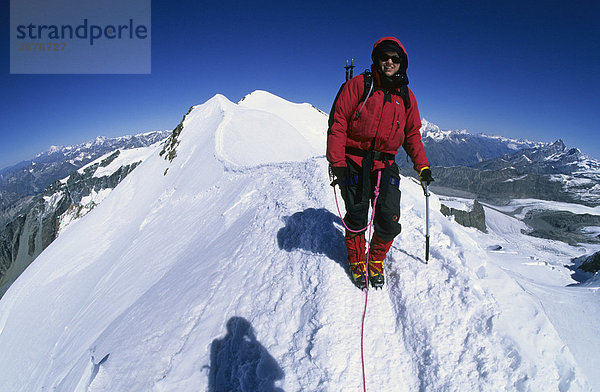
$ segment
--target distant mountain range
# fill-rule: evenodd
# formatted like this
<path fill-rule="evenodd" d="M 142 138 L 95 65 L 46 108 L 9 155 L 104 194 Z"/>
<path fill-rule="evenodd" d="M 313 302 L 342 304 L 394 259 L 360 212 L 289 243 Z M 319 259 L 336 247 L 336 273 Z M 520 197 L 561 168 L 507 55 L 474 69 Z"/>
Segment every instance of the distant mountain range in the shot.
<path fill-rule="evenodd" d="M 424 119 L 422 131 L 422 139 L 430 162 L 433 168 L 435 182 L 431 189 L 441 194 L 483 199 L 496 204 L 502 204 L 516 198 L 528 198 L 577 203 L 592 206 L 600 205 L 600 161 L 593 159 L 582 153 L 579 149 L 567 147 L 561 139 L 551 143 L 543 143 L 489 136 L 480 134 L 474 135 L 464 131 L 444 131 Z M 406 175 L 415 176 L 411 163 L 406 161 L 405 154 L 399 153 L 396 161 L 403 167 L 402 172 Z"/>
<path fill-rule="evenodd" d="M 172 131 L 155 131 L 142 134 L 112 138 L 98 137 L 94 140 L 76 145 L 63 147 L 59 146 L 53 146 L 47 151 L 39 154 L 31 160 L 27 160 L 6 168 L 0 169 L 0 192 L 4 195 L 14 194 L 24 196 L 32 196 L 41 192 L 54 181 L 66 177 L 72 172 L 84 166 L 90 162 L 107 153 L 120 149 L 126 149 L 137 148 L 151 145 L 168 136 Z"/>
<path fill-rule="evenodd" d="M 520 150 L 530 148 L 542 147 L 546 143 L 528 141 L 523 139 L 512 139 L 496 136 L 490 136 L 483 134 L 472 134 L 465 130 L 446 131 L 422 118 L 422 138 L 430 164 L 434 166 L 468 166 Z M 397 159 L 402 166 L 412 166 L 406 162 L 405 155 L 401 150 Z"/>

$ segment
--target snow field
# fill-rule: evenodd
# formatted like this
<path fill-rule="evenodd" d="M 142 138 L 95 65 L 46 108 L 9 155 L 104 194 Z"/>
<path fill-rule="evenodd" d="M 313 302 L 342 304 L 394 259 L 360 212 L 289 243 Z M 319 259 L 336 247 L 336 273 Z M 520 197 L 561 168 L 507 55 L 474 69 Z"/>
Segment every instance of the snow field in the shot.
<path fill-rule="evenodd" d="M 429 264 L 424 264 L 424 209 L 417 204 L 424 204 L 422 192 L 408 179 L 403 179 L 403 220 L 405 229 L 392 248 L 388 281 L 397 319 L 417 368 L 419 379 L 418 390 L 522 390 L 517 385 L 523 371 L 512 356 L 514 350 L 511 343 L 494 328 L 499 309 L 492 296 L 482 290 L 479 275 L 485 275 L 486 267 L 469 237 L 464 238 L 445 227 L 450 223 L 441 218 L 437 200 L 432 200 L 431 214 L 435 217 L 430 228 L 432 249 Z M 410 192 L 406 191 L 409 186 L 415 188 Z"/>

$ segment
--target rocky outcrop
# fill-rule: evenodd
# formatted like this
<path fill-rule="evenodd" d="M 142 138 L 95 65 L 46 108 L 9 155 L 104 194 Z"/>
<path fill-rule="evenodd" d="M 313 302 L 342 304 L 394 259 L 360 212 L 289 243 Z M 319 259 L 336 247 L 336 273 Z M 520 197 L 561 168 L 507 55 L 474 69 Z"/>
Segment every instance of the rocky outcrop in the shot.
<path fill-rule="evenodd" d="M 573 271 L 571 278 L 579 283 L 573 284 L 571 286 L 585 285 L 590 284 L 597 287 L 598 283 L 600 277 L 598 273 L 600 270 L 600 251 L 592 254 L 584 255 L 572 259 L 570 265 L 566 265 L 566 267 Z"/>
<path fill-rule="evenodd" d="M 596 252 L 596 253 L 586 257 L 579 267 L 579 269 L 583 270 L 584 272 L 593 273 L 597 273 L 600 269 L 600 252 Z"/>
<path fill-rule="evenodd" d="M 588 214 L 577 214 L 566 211 L 538 210 L 532 210 L 527 212 L 523 221 L 532 229 L 529 231 L 523 231 L 524 234 L 542 238 L 555 240 L 565 242 L 574 246 L 579 243 L 600 243 L 600 238 L 589 234 L 584 231 L 586 227 L 600 226 L 600 216 Z"/>
<path fill-rule="evenodd" d="M 0 234 L 0 295 L 2 295 L 14 281 L 41 252 L 56 238 L 57 224 L 57 218 L 68 208 L 68 200 L 63 197 L 57 198 L 52 206 L 48 206 L 42 195 L 35 198 L 27 212 L 18 216 L 14 220 L 7 224 Z"/>
<path fill-rule="evenodd" d="M 172 162 L 177 155 L 177 147 L 179 144 L 179 137 L 183 129 L 183 124 L 188 114 L 194 109 L 193 105 L 183 117 L 181 121 L 163 143 L 163 147 L 159 154 L 160 156 L 164 156 L 164 159 Z M 165 173 L 166 176 L 166 170 Z"/>
<path fill-rule="evenodd" d="M 485 221 L 485 212 L 483 206 L 476 200 L 474 200 L 472 208 L 470 211 L 466 211 L 448 207 L 442 203 L 441 209 L 441 213 L 446 216 L 453 216 L 456 222 L 466 227 L 473 227 L 483 232 L 487 232 L 487 229 Z"/>

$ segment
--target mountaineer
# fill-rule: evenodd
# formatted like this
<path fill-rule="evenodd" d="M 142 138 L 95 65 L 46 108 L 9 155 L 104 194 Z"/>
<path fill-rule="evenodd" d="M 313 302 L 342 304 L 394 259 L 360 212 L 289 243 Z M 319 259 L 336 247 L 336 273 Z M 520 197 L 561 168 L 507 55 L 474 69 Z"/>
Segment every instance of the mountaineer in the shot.
<path fill-rule="evenodd" d="M 410 157 L 422 183 L 429 184 L 433 179 L 420 134 L 421 122 L 416 99 L 413 93 L 408 87 L 407 69 L 408 59 L 405 49 L 399 40 L 393 37 L 383 37 L 373 45 L 371 70 L 352 78 L 343 85 L 334 102 L 330 116 L 327 140 L 327 157 L 334 180 L 340 187 L 346 210 L 344 221 L 346 227 L 345 240 L 353 282 L 362 290 L 367 286 L 367 276 L 372 287 L 381 288 L 384 284 L 384 261 L 395 237 L 401 232 L 400 215 L 400 177 L 395 157 L 401 145 Z M 370 203 L 377 198 L 374 208 L 374 231 L 368 251 L 368 272 L 365 233 L 368 224 L 368 214 Z"/>

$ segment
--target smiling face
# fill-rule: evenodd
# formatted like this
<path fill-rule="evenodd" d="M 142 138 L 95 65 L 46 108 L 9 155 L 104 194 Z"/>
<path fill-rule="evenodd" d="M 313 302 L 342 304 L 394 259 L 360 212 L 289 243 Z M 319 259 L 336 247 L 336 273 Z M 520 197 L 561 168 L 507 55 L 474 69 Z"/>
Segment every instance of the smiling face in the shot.
<path fill-rule="evenodd" d="M 386 51 L 383 55 L 379 56 L 378 61 L 379 66 L 383 74 L 389 77 L 393 76 L 395 74 L 399 71 L 400 65 L 401 60 L 397 53 L 392 51 Z"/>

